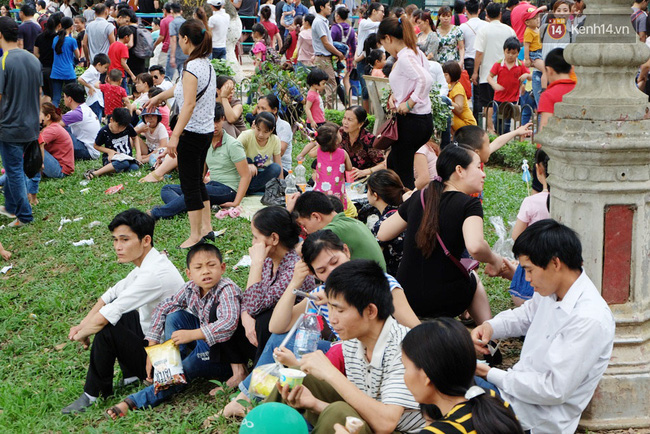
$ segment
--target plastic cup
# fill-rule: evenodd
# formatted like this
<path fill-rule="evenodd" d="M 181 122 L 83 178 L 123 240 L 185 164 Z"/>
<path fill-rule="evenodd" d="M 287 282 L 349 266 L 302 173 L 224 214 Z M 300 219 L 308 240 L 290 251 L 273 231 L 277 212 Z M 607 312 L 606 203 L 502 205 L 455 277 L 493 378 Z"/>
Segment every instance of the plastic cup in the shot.
<path fill-rule="evenodd" d="M 280 374 L 280 382 L 281 386 L 289 385 L 289 388 L 292 389 L 299 385 L 301 385 L 306 374 L 299 370 L 288 368 L 283 368 L 279 370 Z"/>

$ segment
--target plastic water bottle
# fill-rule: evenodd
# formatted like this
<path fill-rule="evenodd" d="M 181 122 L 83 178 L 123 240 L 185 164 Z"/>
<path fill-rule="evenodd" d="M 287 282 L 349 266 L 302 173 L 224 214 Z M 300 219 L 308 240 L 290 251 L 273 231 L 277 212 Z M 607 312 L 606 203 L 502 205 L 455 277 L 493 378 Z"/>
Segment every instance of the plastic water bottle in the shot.
<path fill-rule="evenodd" d="M 299 361 L 303 355 L 317 351 L 318 342 L 321 336 L 321 329 L 317 314 L 315 310 L 309 309 L 308 313 L 304 317 L 302 322 L 296 332 L 294 347 L 294 354 Z"/>
<path fill-rule="evenodd" d="M 296 178 L 293 174 L 293 170 L 289 170 L 285 180 L 286 187 L 285 188 L 285 204 L 288 199 L 289 196 L 295 193 L 297 193 L 296 182 Z"/>
<path fill-rule="evenodd" d="M 304 193 L 307 184 L 306 177 L 306 170 L 302 163 L 304 162 L 302 160 L 298 160 L 298 164 L 295 169 L 296 185 L 300 190 L 300 191 Z"/>

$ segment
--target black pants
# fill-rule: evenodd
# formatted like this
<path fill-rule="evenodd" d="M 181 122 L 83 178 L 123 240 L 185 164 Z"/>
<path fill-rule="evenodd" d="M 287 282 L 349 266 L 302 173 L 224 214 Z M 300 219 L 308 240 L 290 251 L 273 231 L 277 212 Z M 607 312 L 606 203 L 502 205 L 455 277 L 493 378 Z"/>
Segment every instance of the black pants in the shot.
<path fill-rule="evenodd" d="M 398 142 L 392 146 L 387 162 L 387 168 L 395 171 L 399 176 L 404 186 L 410 189 L 414 189 L 414 156 L 416 151 L 429 140 L 433 131 L 433 125 L 432 114 L 423 115 L 409 114 L 403 115 L 397 115 L 398 135 Z"/>
<path fill-rule="evenodd" d="M 249 341 L 246 336 L 244 326 L 238 320 L 238 326 L 231 338 L 227 341 L 215 344 L 210 347 L 210 361 L 216 363 L 216 362 L 232 364 L 246 364 L 249 360 L 254 359 L 257 350 Z M 212 308 L 209 314 L 209 322 L 212 323 L 218 321 L 217 312 L 218 303 L 215 303 Z"/>
<path fill-rule="evenodd" d="M 146 352 L 144 348 L 146 343 L 139 319 L 138 311 L 133 311 L 123 315 L 116 325 L 108 324 L 95 336 L 91 347 L 90 360 L 84 391 L 91 396 L 110 396 L 113 392 L 113 376 L 115 360 L 119 362 L 124 378 L 136 376 L 142 379 L 146 379 Z"/>
<path fill-rule="evenodd" d="M 51 81 L 50 79 L 51 69 L 53 68 L 43 66 L 42 70 L 43 80 L 43 94 L 52 98 L 53 94 Z"/>
<path fill-rule="evenodd" d="M 209 201 L 209 197 L 203 179 L 203 172 L 208 150 L 211 144 L 213 133 L 203 134 L 196 133 L 184 130 L 180 137 L 177 152 L 178 170 L 181 189 L 183 193 L 186 206 L 188 211 L 194 211 L 203 209 L 203 202 Z"/>

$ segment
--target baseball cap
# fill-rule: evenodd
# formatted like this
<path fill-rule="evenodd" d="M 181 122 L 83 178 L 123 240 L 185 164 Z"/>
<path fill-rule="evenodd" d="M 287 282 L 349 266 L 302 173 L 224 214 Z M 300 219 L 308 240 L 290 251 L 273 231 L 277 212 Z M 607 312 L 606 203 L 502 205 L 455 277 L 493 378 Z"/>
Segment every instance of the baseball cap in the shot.
<path fill-rule="evenodd" d="M 523 20 L 524 22 L 535 17 L 538 13 L 542 11 L 543 8 L 541 8 L 529 7 L 525 12 L 523 15 Z"/>
<path fill-rule="evenodd" d="M 219 7 L 223 6 L 223 0 L 208 0 L 208 4 L 215 7 Z"/>

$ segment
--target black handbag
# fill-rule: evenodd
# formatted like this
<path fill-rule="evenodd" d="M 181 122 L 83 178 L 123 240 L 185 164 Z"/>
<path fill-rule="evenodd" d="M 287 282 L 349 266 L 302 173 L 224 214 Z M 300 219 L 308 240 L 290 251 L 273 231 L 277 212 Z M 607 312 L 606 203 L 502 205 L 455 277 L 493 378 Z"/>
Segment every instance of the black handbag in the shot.
<path fill-rule="evenodd" d="M 24 172 L 28 178 L 33 178 L 41 170 L 43 163 L 43 156 L 38 142 L 39 141 L 35 140 L 27 144 L 24 149 L 23 160 L 23 168 Z"/>

